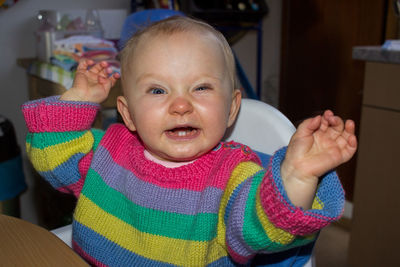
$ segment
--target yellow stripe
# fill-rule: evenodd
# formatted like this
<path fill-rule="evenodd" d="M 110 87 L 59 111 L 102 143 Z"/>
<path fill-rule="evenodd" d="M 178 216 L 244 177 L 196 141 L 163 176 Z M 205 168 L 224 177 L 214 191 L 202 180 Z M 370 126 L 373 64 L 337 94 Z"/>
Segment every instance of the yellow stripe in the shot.
<path fill-rule="evenodd" d="M 282 244 L 282 245 L 286 245 L 292 242 L 295 238 L 295 236 L 281 229 L 274 226 L 269 220 L 261 204 L 259 190 L 257 194 L 256 209 L 257 215 L 260 221 L 264 228 L 265 232 L 268 236 L 271 241 Z M 322 209 L 323 205 L 318 197 L 315 197 L 313 202 L 312 209 Z M 316 236 L 312 234 L 307 236 L 303 236 L 304 239 L 312 240 Z"/>
<path fill-rule="evenodd" d="M 204 265 L 204 261 L 209 264 L 227 255 L 225 243 L 219 244 L 216 238 L 208 242 L 190 241 L 158 236 L 141 232 L 127 223 L 106 212 L 85 196 L 81 195 L 74 215 L 75 219 L 80 223 L 86 226 L 122 247 L 134 253 L 150 259 L 177 265 L 194 266 Z"/>
<path fill-rule="evenodd" d="M 85 154 L 89 152 L 93 145 L 94 139 L 91 132 L 87 132 L 82 136 L 78 138 L 65 143 L 61 143 L 56 145 L 50 146 L 43 149 L 32 147 L 32 145 L 28 143 L 26 145 L 27 152 L 34 166 L 37 171 L 42 172 L 50 171 L 62 164 L 66 162 L 69 158 L 75 154 L 79 153 L 83 153 Z"/>
<path fill-rule="evenodd" d="M 312 209 L 322 210 L 324 208 L 324 204 L 323 203 L 318 197 L 319 196 L 315 196 L 314 201 L 313 199 Z"/>
<path fill-rule="evenodd" d="M 250 177 L 262 169 L 260 166 L 253 162 L 242 162 L 233 170 L 232 174 L 222 197 L 221 202 L 220 209 L 218 214 L 219 218 L 217 229 L 217 237 L 219 238 L 218 242 L 222 244 L 226 244 L 226 237 L 225 239 L 226 227 L 224 221 L 225 210 L 227 206 L 230 197 L 235 189 L 243 182 L 249 177 Z"/>
<path fill-rule="evenodd" d="M 265 212 L 261 204 L 260 194 L 258 189 L 257 193 L 256 204 L 256 212 L 259 219 L 262 225 L 266 235 L 267 235 L 272 242 L 278 243 L 284 245 L 291 243 L 294 240 L 295 236 L 281 229 L 274 226 L 270 221 L 265 213 Z"/>

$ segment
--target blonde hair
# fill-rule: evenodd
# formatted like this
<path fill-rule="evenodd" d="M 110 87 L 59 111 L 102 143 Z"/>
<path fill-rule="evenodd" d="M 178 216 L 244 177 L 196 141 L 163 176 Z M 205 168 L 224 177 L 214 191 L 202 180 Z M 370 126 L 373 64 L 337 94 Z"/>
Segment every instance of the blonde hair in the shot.
<path fill-rule="evenodd" d="M 122 84 L 124 84 L 124 77 L 129 70 L 130 63 L 134 56 L 137 45 L 144 36 L 152 37 L 160 34 L 171 35 L 177 33 L 181 33 L 193 31 L 196 31 L 202 34 L 209 34 L 214 37 L 221 47 L 228 69 L 229 78 L 233 87 L 232 90 L 238 88 L 237 84 L 235 66 L 235 61 L 233 53 L 229 44 L 221 32 L 217 30 L 210 25 L 202 21 L 184 16 L 174 16 L 169 18 L 156 22 L 138 31 L 128 40 L 120 54 L 121 68 L 121 76 Z"/>

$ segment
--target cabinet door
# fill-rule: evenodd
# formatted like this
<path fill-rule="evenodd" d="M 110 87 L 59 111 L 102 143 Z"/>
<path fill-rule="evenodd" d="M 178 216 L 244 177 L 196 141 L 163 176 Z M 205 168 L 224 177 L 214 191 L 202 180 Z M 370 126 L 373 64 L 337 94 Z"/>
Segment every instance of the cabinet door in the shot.
<path fill-rule="evenodd" d="M 400 112 L 370 107 L 363 107 L 360 134 L 360 138 L 354 196 L 354 209 L 349 249 L 349 266 L 398 266 L 399 259 L 398 252 L 398 244 L 400 237 L 400 176 L 399 172 L 400 162 Z"/>
<path fill-rule="evenodd" d="M 378 1 L 353 0 L 349 1 L 304 0 L 299 1 L 283 0 L 282 45 L 279 108 L 294 124 L 325 109 L 333 109 L 335 113 L 347 119 L 354 119 L 358 130 L 361 109 L 364 68 L 364 62 L 352 59 L 351 53 L 353 46 L 368 45 L 381 45 L 384 37 L 385 7 L 388 0 Z M 355 159 L 341 166 L 338 171 L 346 192 L 346 198 L 351 201 L 353 197 L 353 189 L 356 163 Z"/>
<path fill-rule="evenodd" d="M 388 64 L 376 62 L 367 62 L 365 70 L 364 88 L 363 99 L 363 105 L 373 106 L 378 107 L 400 111 L 400 64 Z"/>

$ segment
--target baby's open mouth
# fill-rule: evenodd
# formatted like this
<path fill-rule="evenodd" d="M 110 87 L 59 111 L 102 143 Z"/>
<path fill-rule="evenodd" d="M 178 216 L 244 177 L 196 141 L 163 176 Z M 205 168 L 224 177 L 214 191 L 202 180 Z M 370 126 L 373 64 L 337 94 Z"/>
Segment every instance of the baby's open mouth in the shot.
<path fill-rule="evenodd" d="M 197 128 L 191 127 L 178 127 L 166 131 L 168 136 L 177 138 L 184 137 L 193 137 L 197 135 L 199 131 Z"/>

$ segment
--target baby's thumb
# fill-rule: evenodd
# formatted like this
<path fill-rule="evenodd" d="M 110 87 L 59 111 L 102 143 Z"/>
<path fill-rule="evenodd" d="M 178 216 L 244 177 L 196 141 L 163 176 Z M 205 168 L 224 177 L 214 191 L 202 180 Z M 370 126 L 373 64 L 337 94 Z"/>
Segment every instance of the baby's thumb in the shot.
<path fill-rule="evenodd" d="M 298 127 L 296 133 L 295 132 L 296 137 L 305 137 L 311 135 L 320 127 L 321 121 L 321 117 L 319 114 L 318 116 L 304 120 Z"/>

